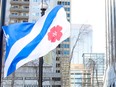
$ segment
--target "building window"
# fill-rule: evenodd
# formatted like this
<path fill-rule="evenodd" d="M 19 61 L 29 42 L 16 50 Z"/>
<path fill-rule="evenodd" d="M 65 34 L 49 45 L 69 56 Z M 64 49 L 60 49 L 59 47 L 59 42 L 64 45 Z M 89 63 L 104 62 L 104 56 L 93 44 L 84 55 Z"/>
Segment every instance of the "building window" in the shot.
<path fill-rule="evenodd" d="M 25 1 L 30 1 L 28 0 L 22 0 Z"/>
<path fill-rule="evenodd" d="M 62 5 L 64 5 L 64 2 L 62 2 Z"/>
<path fill-rule="evenodd" d="M 58 48 L 69 48 L 69 44 L 60 44 L 59 43 Z"/>
<path fill-rule="evenodd" d="M 60 70 L 56 70 L 56 73 L 60 73 Z"/>
<path fill-rule="evenodd" d="M 69 48 L 69 44 L 62 44 L 63 46 L 63 48 Z"/>
<path fill-rule="evenodd" d="M 70 19 L 67 20 L 70 22 Z"/>
<path fill-rule="evenodd" d="M 21 22 L 28 22 L 28 20 L 24 20 Z"/>
<path fill-rule="evenodd" d="M 22 16 L 28 16 L 28 13 L 22 13 Z"/>
<path fill-rule="evenodd" d="M 57 4 L 60 5 L 70 5 L 70 2 L 68 2 L 58 1 Z"/>
<path fill-rule="evenodd" d="M 13 5 L 10 7 L 14 8 L 18 8 L 20 6 L 16 5 Z"/>
<path fill-rule="evenodd" d="M 70 7 L 69 9 L 68 7 L 66 11 L 70 11 Z"/>
<path fill-rule="evenodd" d="M 61 1 L 58 1 L 57 4 L 60 5 L 61 5 Z"/>
<path fill-rule="evenodd" d="M 24 85 L 24 87 L 39 87 L 36 85 Z"/>
<path fill-rule="evenodd" d="M 64 53 L 64 55 L 69 55 L 69 51 L 65 50 Z"/>
<path fill-rule="evenodd" d="M 57 68 L 61 66 L 60 65 L 58 62 L 56 65 Z"/>
<path fill-rule="evenodd" d="M 52 85 L 52 87 L 61 87 L 61 85 Z"/>
<path fill-rule="evenodd" d="M 56 47 L 61 48 L 61 44 L 60 44 Z"/>
<path fill-rule="evenodd" d="M 65 6 L 66 5 L 69 3 L 65 2 Z"/>
<path fill-rule="evenodd" d="M 14 16 L 17 16 L 19 14 L 17 13 L 10 13 Z"/>
<path fill-rule="evenodd" d="M 65 11 L 70 11 L 70 8 L 65 8 Z"/>
<path fill-rule="evenodd" d="M 51 87 L 48 85 L 44 85 L 46 86 L 41 86 L 44 87 Z"/>
<path fill-rule="evenodd" d="M 70 5 L 70 2 L 68 2 L 68 5 Z"/>
<path fill-rule="evenodd" d="M 62 79 L 59 77 L 53 77 L 52 80 L 56 81 L 60 81 Z"/>
<path fill-rule="evenodd" d="M 26 13 L 21 14 L 24 16 L 26 16 Z"/>
<path fill-rule="evenodd" d="M 60 59 L 60 57 L 56 57 L 56 61 L 59 61 Z"/>
<path fill-rule="evenodd" d="M 69 42 L 69 38 L 68 37 L 65 41 L 65 42 Z"/>
<path fill-rule="evenodd" d="M 12 0 L 15 1 L 19 1 L 17 0 Z"/>
<path fill-rule="evenodd" d="M 68 12 L 67 17 L 70 17 L 70 14 Z"/>
<path fill-rule="evenodd" d="M 56 54 L 61 54 L 62 53 L 59 49 Z"/>
<path fill-rule="evenodd" d="M 74 75 L 74 73 L 71 73 L 71 75 Z"/>
<path fill-rule="evenodd" d="M 28 9 L 30 7 L 28 6 L 23 6 L 23 8 Z"/>
<path fill-rule="evenodd" d="M 39 2 L 39 0 L 33 0 L 33 2 Z"/>

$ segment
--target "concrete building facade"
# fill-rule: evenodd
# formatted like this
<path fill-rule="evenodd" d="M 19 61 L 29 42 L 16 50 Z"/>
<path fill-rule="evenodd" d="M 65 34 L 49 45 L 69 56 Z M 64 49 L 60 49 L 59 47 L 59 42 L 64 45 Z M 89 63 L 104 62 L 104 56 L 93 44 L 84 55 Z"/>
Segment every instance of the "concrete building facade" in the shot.
<path fill-rule="evenodd" d="M 61 80 L 61 87 L 70 87 L 70 80 L 69 76 L 70 70 L 70 64 L 69 60 L 70 56 L 70 38 L 67 39 L 60 44 L 56 49 L 56 58 L 59 58 L 60 62 L 60 66 Z M 71 1 L 69 0 L 57 0 L 57 4 L 59 5 L 63 5 L 67 15 L 67 20 L 70 21 L 70 7 L 71 3 L 70 5 Z"/>
<path fill-rule="evenodd" d="M 93 87 L 91 85 L 91 81 L 92 77 L 91 79 L 92 72 L 91 74 L 91 69 L 85 69 L 84 64 L 71 64 L 71 71 L 70 75 L 71 81 L 70 80 L 71 84 L 70 83 L 71 86 L 69 87 Z"/>
<path fill-rule="evenodd" d="M 115 73 L 116 69 L 116 14 L 115 16 L 116 12 L 116 0 L 106 0 L 105 7 L 106 5 L 106 11 L 105 9 L 106 15 L 106 22 L 105 20 L 106 26 L 105 25 L 106 29 L 106 69 L 107 69 L 105 74 L 104 87 L 115 87 L 116 83 L 116 78 L 115 80 L 116 76 L 116 71 Z"/>

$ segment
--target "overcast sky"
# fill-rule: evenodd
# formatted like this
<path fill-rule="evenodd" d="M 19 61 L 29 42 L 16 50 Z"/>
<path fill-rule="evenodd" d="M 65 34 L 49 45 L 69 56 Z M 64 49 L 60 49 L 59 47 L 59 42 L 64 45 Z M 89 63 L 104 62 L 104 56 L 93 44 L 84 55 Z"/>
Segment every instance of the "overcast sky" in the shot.
<path fill-rule="evenodd" d="M 93 29 L 93 52 L 97 52 L 97 53 L 101 52 L 105 52 L 105 0 L 72 0 L 71 5 L 72 9 L 71 10 L 72 15 L 71 13 L 71 19 L 72 23 L 83 24 L 91 24 Z"/>

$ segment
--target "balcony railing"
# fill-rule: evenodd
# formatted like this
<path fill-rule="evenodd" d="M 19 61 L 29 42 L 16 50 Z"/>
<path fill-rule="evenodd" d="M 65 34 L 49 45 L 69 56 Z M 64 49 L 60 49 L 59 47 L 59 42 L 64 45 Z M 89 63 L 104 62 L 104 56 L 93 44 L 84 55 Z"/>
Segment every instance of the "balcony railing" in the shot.
<path fill-rule="evenodd" d="M 29 2 L 27 1 L 13 1 L 11 0 L 10 2 L 13 6 L 13 4 L 16 5 L 29 5 Z"/>
<path fill-rule="evenodd" d="M 21 19 L 28 19 L 29 16 L 19 15 L 9 15 L 10 18 L 14 18 Z"/>
<path fill-rule="evenodd" d="M 15 12 L 29 12 L 29 8 L 12 8 L 11 6 L 10 11 Z"/>

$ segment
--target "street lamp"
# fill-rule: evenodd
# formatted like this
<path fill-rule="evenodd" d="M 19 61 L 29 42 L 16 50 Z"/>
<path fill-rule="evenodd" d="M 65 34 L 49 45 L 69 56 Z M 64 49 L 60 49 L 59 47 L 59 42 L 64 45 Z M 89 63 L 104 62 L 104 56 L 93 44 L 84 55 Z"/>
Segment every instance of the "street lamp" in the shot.
<path fill-rule="evenodd" d="M 43 57 L 40 57 L 39 60 L 39 87 L 42 87 L 42 83 L 43 71 Z M 48 8 L 48 3 L 47 5 L 46 0 L 42 1 L 44 0 L 42 0 L 40 5 L 41 7 L 41 16 L 43 16 L 44 15 L 47 8 Z"/>
<path fill-rule="evenodd" d="M 46 0 L 42 0 L 40 5 L 41 7 L 40 6 L 41 10 L 41 16 L 43 16 L 44 15 L 47 8 L 48 8 L 48 3 L 47 5 Z"/>

